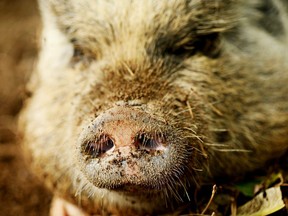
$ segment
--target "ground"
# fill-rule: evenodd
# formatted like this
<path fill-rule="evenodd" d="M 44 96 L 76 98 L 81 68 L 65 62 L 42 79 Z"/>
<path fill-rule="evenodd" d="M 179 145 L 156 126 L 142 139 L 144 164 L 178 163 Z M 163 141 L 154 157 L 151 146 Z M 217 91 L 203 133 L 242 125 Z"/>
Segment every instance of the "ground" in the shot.
<path fill-rule="evenodd" d="M 37 40 L 40 28 L 40 22 L 38 10 L 35 0 L 1 0 L 0 3 L 0 216 L 13 216 L 17 215 L 21 216 L 48 215 L 49 207 L 51 196 L 29 172 L 21 155 L 21 147 L 17 141 L 17 129 L 16 124 L 17 114 L 21 108 L 24 95 L 24 83 L 26 82 L 33 67 L 37 53 L 37 48 L 38 44 Z"/>

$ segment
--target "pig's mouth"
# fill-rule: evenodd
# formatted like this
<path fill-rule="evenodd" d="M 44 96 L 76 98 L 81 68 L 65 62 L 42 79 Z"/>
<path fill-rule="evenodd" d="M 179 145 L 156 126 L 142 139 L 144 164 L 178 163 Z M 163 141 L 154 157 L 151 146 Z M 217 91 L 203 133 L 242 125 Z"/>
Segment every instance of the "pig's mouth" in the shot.
<path fill-rule="evenodd" d="M 117 150 L 110 154 L 103 157 L 86 159 L 85 163 L 82 170 L 88 179 L 96 186 L 102 188 L 106 188 L 111 190 L 120 191 L 127 193 L 140 192 L 138 191 L 149 192 L 157 192 L 167 185 L 169 181 L 173 181 L 173 178 L 180 178 L 184 171 L 185 164 L 183 160 L 184 157 L 177 158 L 177 152 L 172 148 L 163 148 L 160 150 L 147 151 L 146 149 L 142 150 L 136 149 L 133 147 L 128 147 L 120 150 Z"/>
<path fill-rule="evenodd" d="M 158 193 L 162 190 L 160 188 L 150 187 L 145 185 L 141 185 L 125 184 L 126 185 L 119 186 L 115 188 L 111 189 L 117 192 L 126 194 L 131 195 L 141 192 L 142 193 L 150 193 L 148 194 L 154 193 Z"/>
<path fill-rule="evenodd" d="M 136 192 L 158 192 L 175 182 L 179 182 L 186 169 L 192 154 L 191 148 L 187 140 L 182 138 L 175 129 L 166 124 L 155 119 L 138 109 L 134 109 L 126 107 L 117 107 L 109 110 L 100 116 L 90 125 L 83 132 L 82 136 L 79 141 L 79 160 L 82 172 L 87 178 L 92 183 L 97 187 L 132 194 Z"/>

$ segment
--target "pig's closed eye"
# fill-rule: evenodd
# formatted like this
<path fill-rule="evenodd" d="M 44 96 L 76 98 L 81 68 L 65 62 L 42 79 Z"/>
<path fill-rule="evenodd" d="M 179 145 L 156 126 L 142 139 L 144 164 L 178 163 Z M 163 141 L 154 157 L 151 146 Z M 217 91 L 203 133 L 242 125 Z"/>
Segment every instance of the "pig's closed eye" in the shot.
<path fill-rule="evenodd" d="M 175 43 L 164 50 L 165 54 L 171 55 L 179 57 L 189 57 L 199 53 L 203 55 L 207 56 L 211 58 L 215 58 L 218 57 L 221 51 L 219 36 L 215 34 L 213 34 L 209 35 L 199 36 L 190 40 L 185 38 L 181 41 Z"/>
<path fill-rule="evenodd" d="M 74 46 L 73 56 L 73 60 L 74 62 L 78 62 L 82 60 L 84 57 L 84 52 L 80 47 Z"/>
<path fill-rule="evenodd" d="M 189 41 L 189 42 L 181 44 L 173 44 L 172 46 L 168 47 L 164 50 L 164 53 L 170 55 L 181 57 L 186 57 L 194 55 L 197 51 L 197 47 L 195 47 L 195 42 L 193 41 Z"/>
<path fill-rule="evenodd" d="M 73 56 L 71 60 L 71 62 L 73 66 L 80 63 L 81 64 L 85 65 L 83 66 L 88 66 L 91 62 L 92 61 L 96 59 L 95 55 L 92 53 L 86 48 L 82 46 L 81 45 L 77 40 L 73 38 L 73 39 L 70 40 L 73 46 L 74 51 L 73 52 Z"/>

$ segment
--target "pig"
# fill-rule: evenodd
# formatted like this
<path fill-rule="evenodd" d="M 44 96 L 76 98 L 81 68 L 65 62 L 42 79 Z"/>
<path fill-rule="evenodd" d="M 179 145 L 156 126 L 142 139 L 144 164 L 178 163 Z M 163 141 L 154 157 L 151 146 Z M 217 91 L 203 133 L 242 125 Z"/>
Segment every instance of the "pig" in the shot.
<path fill-rule="evenodd" d="M 33 171 L 55 195 L 55 202 L 50 214 L 77 215 L 153 215 L 169 213 L 193 200 L 193 192 L 205 184 L 212 184 L 219 181 L 230 181 L 265 166 L 271 160 L 285 155 L 288 145 L 288 2 L 284 0 L 166 0 L 162 1 L 106 0 L 39 0 L 43 23 L 42 42 L 38 64 L 27 87 L 29 95 L 20 117 L 20 126 L 25 153 Z"/>

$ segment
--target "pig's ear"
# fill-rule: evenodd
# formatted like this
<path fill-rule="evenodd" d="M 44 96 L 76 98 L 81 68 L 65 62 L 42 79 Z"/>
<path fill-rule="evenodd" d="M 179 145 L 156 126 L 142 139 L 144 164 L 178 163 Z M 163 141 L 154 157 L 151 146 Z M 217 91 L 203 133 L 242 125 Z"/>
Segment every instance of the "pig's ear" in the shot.
<path fill-rule="evenodd" d="M 51 73 L 61 73 L 61 71 L 69 66 L 71 59 L 73 55 L 73 47 L 68 38 L 59 28 L 57 24 L 57 18 L 52 11 L 49 2 L 51 1 L 44 0 L 40 0 L 39 5 L 42 17 L 43 28 L 42 35 L 42 40 L 41 49 L 39 57 L 38 70 L 41 74 L 41 76 L 46 76 L 48 77 L 52 75 Z"/>

